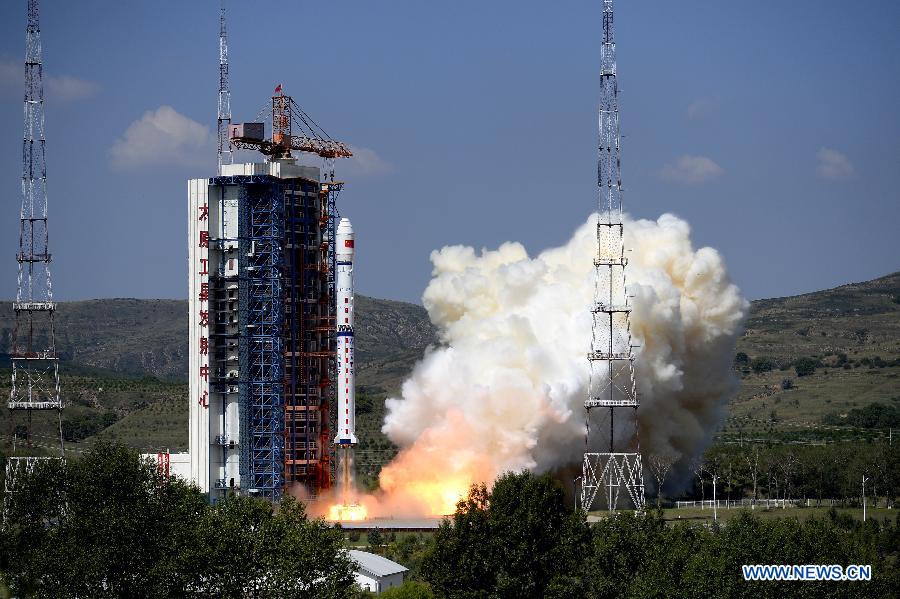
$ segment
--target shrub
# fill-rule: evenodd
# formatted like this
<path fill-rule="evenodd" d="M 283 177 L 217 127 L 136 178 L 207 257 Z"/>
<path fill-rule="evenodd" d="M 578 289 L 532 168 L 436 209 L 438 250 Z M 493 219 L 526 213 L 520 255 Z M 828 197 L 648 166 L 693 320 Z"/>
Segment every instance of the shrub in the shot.
<path fill-rule="evenodd" d="M 782 380 L 781 385 L 782 390 L 788 390 L 794 388 L 793 380 L 789 378 L 786 378 Z"/>
<path fill-rule="evenodd" d="M 773 370 L 776 366 L 775 359 L 767 356 L 760 356 L 753 359 L 751 363 L 751 369 L 758 374 Z"/>
<path fill-rule="evenodd" d="M 798 359 L 794 363 L 794 367 L 798 377 L 813 375 L 819 362 L 811 357 L 803 357 Z"/>

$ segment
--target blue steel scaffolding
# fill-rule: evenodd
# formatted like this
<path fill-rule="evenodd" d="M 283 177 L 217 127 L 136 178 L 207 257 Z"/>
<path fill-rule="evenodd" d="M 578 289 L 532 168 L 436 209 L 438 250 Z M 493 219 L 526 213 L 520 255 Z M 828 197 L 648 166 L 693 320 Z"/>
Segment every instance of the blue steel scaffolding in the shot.
<path fill-rule="evenodd" d="M 247 408 L 249 424 L 249 440 L 250 490 L 255 489 L 258 495 L 277 500 L 283 486 L 284 430 L 283 272 L 284 262 L 282 247 L 284 236 L 284 193 L 278 181 L 274 180 L 267 185 L 242 185 L 241 190 L 246 196 L 244 203 L 245 216 L 242 220 L 247 223 L 250 250 L 246 258 L 248 355 L 247 360 Z"/>
<path fill-rule="evenodd" d="M 239 211 L 237 240 L 241 266 L 238 278 L 238 339 L 221 337 L 227 344 L 238 343 L 238 381 L 229 378 L 227 366 L 222 367 L 217 391 L 222 393 L 237 383 L 240 430 L 240 464 L 241 490 L 278 502 L 286 486 L 301 482 L 312 495 L 330 486 L 330 462 L 328 452 L 328 368 L 333 355 L 333 298 L 328 292 L 328 251 L 331 247 L 323 230 L 328 214 L 317 182 L 300 179 L 280 179 L 266 175 L 216 177 L 209 181 L 215 186 L 237 186 Z M 211 287 L 216 300 L 235 277 L 216 276 Z M 221 294 L 223 307 L 233 300 L 229 292 Z"/>
<path fill-rule="evenodd" d="M 280 498 L 283 486 L 284 438 L 284 374 L 285 370 L 283 294 L 284 280 L 284 190 L 280 179 L 263 175 L 219 177 L 212 179 L 211 183 L 222 186 L 237 185 L 239 192 L 239 252 L 244 265 L 238 278 L 239 369 L 238 380 L 240 431 L 240 463 L 241 487 L 252 494 L 276 501 Z"/>

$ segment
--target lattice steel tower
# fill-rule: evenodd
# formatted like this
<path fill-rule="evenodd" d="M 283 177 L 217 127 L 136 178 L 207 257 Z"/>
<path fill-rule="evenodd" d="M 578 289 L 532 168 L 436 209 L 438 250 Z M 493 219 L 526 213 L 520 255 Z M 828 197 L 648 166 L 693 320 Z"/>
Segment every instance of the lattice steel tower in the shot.
<path fill-rule="evenodd" d="M 11 354 L 12 370 L 12 385 L 8 406 L 12 410 L 26 410 L 28 415 L 28 442 L 31 436 L 30 427 L 32 410 L 61 410 L 59 374 L 53 323 L 55 307 L 52 297 L 50 270 L 51 255 L 48 248 L 48 216 L 47 205 L 41 47 L 38 0 L 28 0 L 25 73 L 22 191 L 23 196 L 20 217 L 20 247 L 17 255 L 18 269 L 18 286 L 16 300 L 13 304 L 15 323 Z M 60 447 L 62 451 L 62 438 L 60 433 Z"/>
<path fill-rule="evenodd" d="M 591 350 L 588 354 L 591 371 L 589 395 L 584 404 L 586 409 L 586 449 L 583 459 L 581 506 L 590 511 L 599 493 L 608 510 L 629 506 L 644 509 L 643 474 L 635 418 L 616 420 L 615 415 L 623 410 L 637 411 L 639 402 L 635 384 L 633 347 L 630 330 L 630 308 L 626 287 L 626 264 L 623 236 L 622 190 L 620 168 L 616 66 L 613 18 L 613 0 L 604 0 L 599 121 L 598 172 L 599 199 L 597 229 L 598 248 L 594 261 L 596 271 Z M 597 452 L 603 445 L 605 430 L 608 430 L 608 452 Z"/>
<path fill-rule="evenodd" d="M 219 64 L 219 71 L 220 77 L 218 95 L 217 121 L 218 159 L 218 169 L 217 174 L 221 175 L 221 168 L 223 164 L 228 165 L 233 163 L 233 154 L 229 132 L 231 119 L 228 56 L 225 7 L 223 0 L 220 6 Z"/>

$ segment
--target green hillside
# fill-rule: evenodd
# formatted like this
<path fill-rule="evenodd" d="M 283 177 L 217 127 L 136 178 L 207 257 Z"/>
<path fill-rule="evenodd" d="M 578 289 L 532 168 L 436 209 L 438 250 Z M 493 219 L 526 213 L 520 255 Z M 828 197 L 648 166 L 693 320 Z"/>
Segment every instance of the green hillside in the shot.
<path fill-rule="evenodd" d="M 841 416 L 874 403 L 900 410 L 900 276 L 900 272 L 874 280 L 846 285 L 834 289 L 790 297 L 753 301 L 744 334 L 738 342 L 737 350 L 747 355 L 751 362 L 735 364 L 741 376 L 741 388 L 731 404 L 724 436 L 772 434 L 785 439 L 826 438 L 834 436 L 882 434 L 878 431 L 842 430 L 848 428 L 824 424 L 827 415 L 832 415 L 831 422 L 841 422 Z M 798 363 L 802 372 L 814 367 L 812 374 L 798 375 Z"/>
<path fill-rule="evenodd" d="M 866 437 L 884 434 L 884 426 L 900 408 L 900 272 L 874 280 L 798 296 L 754 301 L 734 366 L 741 380 L 720 439 L 764 437 L 776 440 L 791 440 Z M 64 417 L 72 449 L 98 438 L 121 441 L 142 449 L 186 449 L 187 439 L 186 331 L 187 309 L 186 301 L 113 299 L 60 303 L 57 320 L 66 406 Z M 437 342 L 435 330 L 421 305 L 357 296 L 360 462 L 377 464 L 389 458 L 395 449 L 380 432 L 386 396 L 397 393 L 403 380 L 428 346 Z M 35 445 L 52 447 L 56 422 L 54 414 L 34 413 Z M 0 410 L 0 433 L 8 449 L 15 424 L 24 422 L 21 413 L 14 424 L 7 410 Z M 11 310 L 7 307 L 0 318 L 0 342 L 8 347 L 11 330 Z M 9 372 L 0 370 L 0 394 L 9 394 Z"/>
<path fill-rule="evenodd" d="M 187 449 L 187 331 L 187 300 L 109 299 L 59 303 L 56 317 L 57 343 L 61 361 L 61 385 L 66 406 L 63 416 L 72 449 L 98 438 L 123 442 L 139 449 Z M 392 446 L 379 432 L 385 394 L 397 392 L 406 374 L 428 345 L 436 342 L 435 331 L 421 305 L 357 296 L 356 342 L 359 384 L 362 390 L 360 424 L 363 451 L 384 451 Z M 33 444 L 36 453 L 56 448 L 57 414 L 33 412 Z M 9 410 L 0 409 L 0 437 L 4 448 L 9 449 L 16 424 L 24 425 L 24 413 L 17 414 L 13 423 Z M 13 324 L 11 302 L 4 302 L 0 314 L 0 347 L 9 347 Z M 1 354 L 5 368 L 0 368 L 0 397 L 7 397 L 11 388 L 7 354 Z"/>

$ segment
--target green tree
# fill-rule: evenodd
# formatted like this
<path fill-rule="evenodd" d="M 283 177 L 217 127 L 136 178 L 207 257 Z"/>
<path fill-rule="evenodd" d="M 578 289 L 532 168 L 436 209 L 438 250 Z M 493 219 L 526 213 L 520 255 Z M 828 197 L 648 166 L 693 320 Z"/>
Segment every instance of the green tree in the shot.
<path fill-rule="evenodd" d="M 759 374 L 773 370 L 776 366 L 776 362 L 774 358 L 766 356 L 760 356 L 753 359 L 750 364 L 753 371 Z"/>
<path fill-rule="evenodd" d="M 275 509 L 267 501 L 235 496 L 211 506 L 197 488 L 163 475 L 155 465 L 124 446 L 99 444 L 79 459 L 70 461 L 48 460 L 39 462 L 32 473 L 17 480 L 15 492 L 8 497 L 7 512 L 0 535 L 0 569 L 13 595 L 27 597 L 163 597 L 191 595 L 241 597 L 255 594 L 282 597 L 345 597 L 354 587 L 353 567 L 343 546 L 343 535 L 320 520 L 309 521 L 302 506 L 289 497 Z"/>
<path fill-rule="evenodd" d="M 411 581 L 405 581 L 401 586 L 392 588 L 385 591 L 378 595 L 379 599 L 433 599 L 435 596 L 429 585 L 421 582 Z"/>
<path fill-rule="evenodd" d="M 384 536 L 378 527 L 375 527 L 369 531 L 367 537 L 369 546 L 377 548 L 384 544 Z"/>
<path fill-rule="evenodd" d="M 808 376 L 814 374 L 819 363 L 816 359 L 808 357 L 801 357 L 794 361 L 794 367 L 798 377 Z"/>
<path fill-rule="evenodd" d="M 523 472 L 505 474 L 498 479 L 489 493 L 484 485 L 473 486 L 467 498 L 458 503 L 453 521 L 445 520 L 436 533 L 432 549 L 425 557 L 422 568 L 425 577 L 439 597 L 552 597 L 583 596 L 581 570 L 588 543 L 584 512 L 574 512 L 565 505 L 562 489 L 549 477 Z"/>

